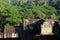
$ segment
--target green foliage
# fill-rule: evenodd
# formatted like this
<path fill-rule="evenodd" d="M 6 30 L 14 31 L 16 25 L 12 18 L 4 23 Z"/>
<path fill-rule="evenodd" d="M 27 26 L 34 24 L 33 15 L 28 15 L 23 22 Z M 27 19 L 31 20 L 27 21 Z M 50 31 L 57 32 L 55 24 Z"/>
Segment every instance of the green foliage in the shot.
<path fill-rule="evenodd" d="M 25 9 L 24 14 L 25 16 L 22 17 L 27 18 L 29 19 L 30 17 L 30 19 L 35 17 L 34 16 L 31 9 Z"/>
<path fill-rule="evenodd" d="M 35 18 L 37 16 L 44 19 L 47 18 L 57 19 L 60 18 L 60 8 L 59 4 L 60 6 L 60 1 L 58 0 L 54 1 L 56 0 L 7 0 L 9 1 L 5 0 L 1 0 L 0 5 L 0 24 L 4 24 L 5 23 L 11 25 L 17 25 L 21 23 L 22 21 L 21 17 L 22 19 L 22 17 L 30 19 Z M 8 21 L 8 22 L 7 23 L 7 21 Z"/>
<path fill-rule="evenodd" d="M 21 17 L 19 13 L 19 9 L 16 7 L 10 4 L 2 3 L 0 5 L 1 5 L 0 8 L 2 7 L 2 9 L 0 9 L 1 10 L 0 13 L 1 19 L 5 19 L 3 20 L 5 21 L 2 20 L 0 21 L 4 21 L 2 22 L 9 21 L 11 23 L 21 23 Z"/>

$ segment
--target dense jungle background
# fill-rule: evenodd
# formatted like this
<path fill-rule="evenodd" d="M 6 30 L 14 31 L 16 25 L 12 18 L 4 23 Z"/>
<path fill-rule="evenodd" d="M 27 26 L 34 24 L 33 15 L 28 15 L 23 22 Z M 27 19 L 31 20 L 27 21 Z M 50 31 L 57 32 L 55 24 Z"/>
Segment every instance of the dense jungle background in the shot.
<path fill-rule="evenodd" d="M 10 26 L 8 25 L 20 25 L 20 24 L 22 21 L 22 17 L 27 19 L 31 19 L 37 17 L 39 17 L 43 19 L 49 18 L 50 19 L 59 19 L 60 17 L 60 0 L 0 0 L 0 25 L 4 25 L 2 24 Z"/>

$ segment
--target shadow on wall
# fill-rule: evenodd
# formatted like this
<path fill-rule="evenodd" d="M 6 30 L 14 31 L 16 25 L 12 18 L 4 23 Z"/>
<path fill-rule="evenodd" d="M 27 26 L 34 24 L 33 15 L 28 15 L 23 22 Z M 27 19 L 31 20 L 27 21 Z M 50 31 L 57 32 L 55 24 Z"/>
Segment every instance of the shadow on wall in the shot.
<path fill-rule="evenodd" d="M 44 20 L 42 19 L 38 21 L 29 25 L 27 25 L 29 32 L 27 33 L 31 34 L 29 33 L 34 34 L 40 34 L 41 30 L 41 25 L 43 24 Z M 32 27 L 34 28 L 29 28 Z"/>
<path fill-rule="evenodd" d="M 59 39 L 60 35 L 60 26 L 58 22 L 56 20 L 53 26 L 53 31 L 54 35 L 58 37 Z"/>

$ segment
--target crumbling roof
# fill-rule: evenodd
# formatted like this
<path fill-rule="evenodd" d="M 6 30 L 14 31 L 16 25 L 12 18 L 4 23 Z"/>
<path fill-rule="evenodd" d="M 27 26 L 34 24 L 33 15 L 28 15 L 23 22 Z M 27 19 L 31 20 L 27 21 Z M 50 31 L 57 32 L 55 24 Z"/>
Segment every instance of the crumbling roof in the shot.
<path fill-rule="evenodd" d="M 42 19 L 24 19 L 24 25 L 26 26 L 30 24 L 34 23 Z"/>
<path fill-rule="evenodd" d="M 23 24 L 25 28 L 27 25 L 34 24 L 39 21 L 42 19 L 40 19 L 24 19 L 23 22 L 24 20 Z M 54 19 L 44 19 L 42 20 L 46 20 L 44 21 L 47 22 L 52 25 L 53 25 L 56 20 Z"/>

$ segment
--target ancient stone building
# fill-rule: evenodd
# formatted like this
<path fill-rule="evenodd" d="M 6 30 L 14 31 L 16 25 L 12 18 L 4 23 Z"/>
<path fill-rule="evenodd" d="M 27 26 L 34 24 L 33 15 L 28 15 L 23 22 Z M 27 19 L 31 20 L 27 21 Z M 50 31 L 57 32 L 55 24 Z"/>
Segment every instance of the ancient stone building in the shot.
<path fill-rule="evenodd" d="M 33 32 L 35 32 L 41 34 L 41 35 L 52 35 L 54 33 L 52 32 L 53 31 L 53 24 L 54 24 L 54 20 L 51 20 L 51 19 L 46 19 L 46 20 L 43 20 L 43 19 L 24 19 L 24 22 L 23 22 L 23 27 L 25 31 L 26 29 L 32 29 L 32 30 L 35 30 Z M 39 32 L 40 32 L 40 33 Z"/>
<path fill-rule="evenodd" d="M 16 31 L 14 27 L 13 26 L 7 27 L 9 26 L 5 26 L 4 29 L 4 38 L 17 38 L 18 37 L 18 33 L 16 33 Z"/>

